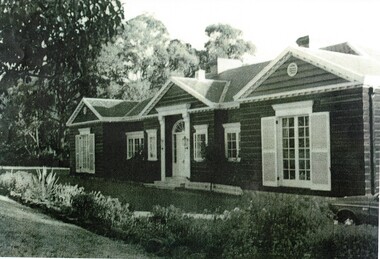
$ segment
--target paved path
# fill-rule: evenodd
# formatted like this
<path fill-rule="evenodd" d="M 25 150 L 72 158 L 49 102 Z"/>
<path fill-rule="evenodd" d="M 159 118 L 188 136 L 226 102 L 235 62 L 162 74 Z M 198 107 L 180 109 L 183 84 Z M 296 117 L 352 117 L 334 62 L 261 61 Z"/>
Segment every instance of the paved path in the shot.
<path fill-rule="evenodd" d="M 0 256 L 4 257 L 84 257 L 91 258 L 98 257 L 105 258 L 109 257 L 126 258 L 153 258 L 147 254 L 141 248 L 115 240 L 97 235 L 77 226 L 58 221 L 46 215 L 40 213 L 28 207 L 19 204 L 3 196 L 0 196 Z"/>

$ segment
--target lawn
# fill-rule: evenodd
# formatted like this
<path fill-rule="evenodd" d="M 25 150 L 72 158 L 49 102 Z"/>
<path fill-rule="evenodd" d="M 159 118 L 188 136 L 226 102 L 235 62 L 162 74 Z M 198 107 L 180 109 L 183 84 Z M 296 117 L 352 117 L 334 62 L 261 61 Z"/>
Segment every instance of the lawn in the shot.
<path fill-rule="evenodd" d="M 206 211 L 209 212 L 222 212 L 225 210 L 230 210 L 242 204 L 242 197 L 201 191 L 177 190 L 163 190 L 150 187 L 146 187 L 142 184 L 111 180 L 96 177 L 78 176 L 74 176 L 63 173 L 58 174 L 60 183 L 67 183 L 73 185 L 77 184 L 84 187 L 86 191 L 99 191 L 103 194 L 111 197 L 118 198 L 121 202 L 130 204 L 133 210 L 142 211 L 151 211 L 154 205 L 168 206 L 172 205 L 187 212 L 202 213 Z"/>
<path fill-rule="evenodd" d="M 61 222 L 38 212 L 30 208 L 19 204 L 0 195 L 0 256 L 9 257 L 62 257 L 78 258 L 82 257 L 89 258 L 153 258 L 154 256 L 146 254 L 141 247 L 135 245 L 127 244 L 121 241 L 110 239 L 90 232 L 74 225 Z"/>

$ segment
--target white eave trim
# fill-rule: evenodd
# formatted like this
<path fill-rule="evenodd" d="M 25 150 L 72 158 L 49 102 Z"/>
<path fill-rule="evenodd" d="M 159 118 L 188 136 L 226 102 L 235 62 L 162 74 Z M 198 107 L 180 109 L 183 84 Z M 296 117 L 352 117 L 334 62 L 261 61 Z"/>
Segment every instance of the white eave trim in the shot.
<path fill-rule="evenodd" d="M 97 118 L 101 121 L 103 117 L 90 105 L 87 100 L 89 98 L 82 98 L 78 105 L 68 120 L 66 124 L 66 126 L 76 125 L 80 125 L 84 124 L 82 122 L 78 123 L 73 123 L 79 113 L 83 107 L 84 105 L 94 113 Z M 84 122 L 87 123 L 92 123 L 95 121 L 87 121 L 89 122 Z"/>
<path fill-rule="evenodd" d="M 289 47 L 284 51 L 275 59 L 271 62 L 261 71 L 245 86 L 234 96 L 234 100 L 245 98 L 264 82 L 268 77 L 272 74 L 284 63 L 292 56 L 309 63 L 347 80 L 359 83 L 364 83 L 364 76 L 354 72 L 346 68 L 319 57 L 295 47 Z"/>
<path fill-rule="evenodd" d="M 191 95 L 193 96 L 200 101 L 210 107 L 215 107 L 216 105 L 216 104 L 210 101 L 206 98 L 188 86 L 182 82 L 177 79 L 177 77 L 172 77 L 171 79 L 173 83 L 174 83 L 178 86 L 183 90 L 187 92 Z"/>
<path fill-rule="evenodd" d="M 172 82 L 170 78 L 163 87 L 162 85 L 162 87 L 152 99 L 144 108 L 139 114 L 139 115 L 143 115 L 149 113 L 162 97 L 169 89 L 170 87 L 170 85 Z"/>
<path fill-rule="evenodd" d="M 88 102 L 87 98 L 83 98 L 83 101 L 86 105 L 96 116 L 97 118 L 98 116 L 99 120 L 103 120 L 101 119 L 103 118 L 95 108 Z"/>
<path fill-rule="evenodd" d="M 244 103 L 251 102 L 255 102 L 269 100 L 284 98 L 290 97 L 301 96 L 319 93 L 336 91 L 350 89 L 358 88 L 362 86 L 362 84 L 361 83 L 353 82 L 346 82 L 348 83 L 343 83 L 324 86 L 317 87 L 308 89 L 296 90 L 278 93 L 272 94 L 263 95 L 251 97 L 239 99 L 239 102 Z"/>

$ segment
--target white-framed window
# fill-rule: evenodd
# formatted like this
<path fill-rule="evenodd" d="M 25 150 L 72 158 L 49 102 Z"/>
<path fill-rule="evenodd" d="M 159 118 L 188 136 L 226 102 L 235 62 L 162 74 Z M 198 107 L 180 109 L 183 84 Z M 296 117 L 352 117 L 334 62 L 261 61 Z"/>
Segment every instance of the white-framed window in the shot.
<path fill-rule="evenodd" d="M 204 156 L 203 149 L 207 146 L 208 142 L 208 125 L 195 125 L 194 127 L 195 131 L 193 135 L 193 144 L 194 156 L 194 160 L 199 162 L 204 160 Z"/>
<path fill-rule="evenodd" d="M 148 129 L 150 130 L 146 130 L 147 134 L 147 138 L 148 154 L 148 160 L 151 161 L 156 161 L 157 159 L 157 129 Z"/>
<path fill-rule="evenodd" d="M 230 161 L 239 162 L 240 160 L 240 138 L 241 140 L 240 134 L 240 123 L 225 123 L 227 124 L 223 124 L 224 130 L 225 151 L 225 155 L 229 162 Z"/>
<path fill-rule="evenodd" d="M 76 164 L 76 172 L 81 173 L 95 173 L 95 135 L 90 133 L 90 128 L 83 128 L 79 130 L 79 135 L 75 135 L 75 150 L 76 158 L 75 156 Z"/>
<path fill-rule="evenodd" d="M 128 132 L 126 133 L 127 139 L 127 159 L 132 159 L 130 158 L 136 157 L 134 156 L 143 152 L 144 144 L 144 132 L 142 131 L 137 131 L 135 132 Z"/>
<path fill-rule="evenodd" d="M 278 104 L 272 106 L 275 111 L 276 116 L 261 118 L 262 155 L 263 181 L 263 186 L 282 186 L 306 188 L 317 190 L 331 190 L 330 155 L 330 124 L 328 112 L 313 112 L 313 101 Z"/>

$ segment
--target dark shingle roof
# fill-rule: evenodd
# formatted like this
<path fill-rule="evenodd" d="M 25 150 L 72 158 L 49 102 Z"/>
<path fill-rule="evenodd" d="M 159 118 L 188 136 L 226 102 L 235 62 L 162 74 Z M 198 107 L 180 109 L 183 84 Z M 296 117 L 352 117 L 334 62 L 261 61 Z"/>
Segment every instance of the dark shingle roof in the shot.
<path fill-rule="evenodd" d="M 134 107 L 139 103 L 137 102 L 121 100 L 108 99 L 92 98 L 85 98 L 86 101 L 103 117 L 122 117 Z"/>
<path fill-rule="evenodd" d="M 344 43 L 337 44 L 329 46 L 327 46 L 320 49 L 325 50 L 333 52 L 337 52 L 346 54 L 357 55 L 361 55 L 353 48 L 352 47 L 348 42 L 344 42 Z"/>
<path fill-rule="evenodd" d="M 237 68 L 225 71 L 217 75 L 213 76 L 213 79 L 226 81 L 230 82 L 228 89 L 225 95 L 224 102 L 228 102 L 233 101 L 233 96 L 235 95 L 249 82 L 267 65 L 269 64 L 269 61 L 263 62 L 244 66 Z"/>
<path fill-rule="evenodd" d="M 219 101 L 224 89 L 228 84 L 228 82 L 226 81 L 212 80 L 207 79 L 203 80 L 198 80 L 194 78 L 181 78 L 177 77 L 175 78 L 178 82 L 179 81 L 194 90 L 202 96 L 214 103 L 219 103 Z"/>
<path fill-rule="evenodd" d="M 148 98 L 136 104 L 134 108 L 124 115 L 127 116 L 136 116 L 140 114 L 140 113 L 146 106 L 151 100 L 153 98 Z"/>

